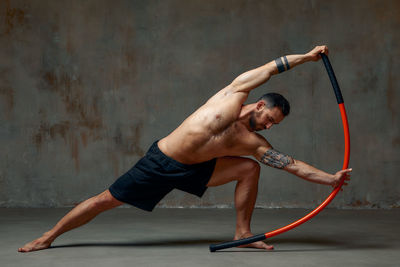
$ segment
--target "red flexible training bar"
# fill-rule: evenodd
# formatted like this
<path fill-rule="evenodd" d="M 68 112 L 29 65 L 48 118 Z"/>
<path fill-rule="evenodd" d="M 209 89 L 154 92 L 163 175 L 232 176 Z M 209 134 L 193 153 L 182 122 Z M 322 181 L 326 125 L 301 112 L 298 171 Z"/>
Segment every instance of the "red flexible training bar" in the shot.
<path fill-rule="evenodd" d="M 290 230 L 306 222 L 315 216 L 325 208 L 335 197 L 340 190 L 344 182 L 344 179 L 337 188 L 334 189 L 324 202 L 323 202 L 316 208 L 308 214 L 302 218 L 288 225 L 267 233 L 263 234 L 256 235 L 248 238 L 217 244 L 213 244 L 209 247 L 211 252 L 227 248 L 248 244 L 266 239 L 280 234 Z M 328 57 L 324 54 L 320 54 L 321 56 L 328 74 L 338 103 L 341 115 L 343 125 L 345 144 L 345 148 L 343 165 L 342 169 L 347 169 L 349 161 L 350 155 L 350 139 L 348 122 L 346 112 L 342 95 L 337 81 Z"/>

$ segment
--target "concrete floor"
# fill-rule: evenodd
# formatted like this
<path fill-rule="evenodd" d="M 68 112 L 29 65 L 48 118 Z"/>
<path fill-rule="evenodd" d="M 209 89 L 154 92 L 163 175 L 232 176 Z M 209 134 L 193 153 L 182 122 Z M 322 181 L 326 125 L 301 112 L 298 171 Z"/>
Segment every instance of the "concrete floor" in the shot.
<path fill-rule="evenodd" d="M 271 252 L 236 248 L 210 253 L 208 249 L 208 244 L 231 239 L 234 231 L 234 211 L 229 209 L 156 209 L 152 214 L 132 208 L 118 208 L 102 214 L 85 226 L 65 234 L 56 240 L 51 249 L 23 254 L 17 252 L 18 247 L 35 238 L 48 229 L 70 209 L 8 209 L 2 208 L 0 212 L 0 266 L 113 266 L 293 266 L 353 266 L 400 266 L 400 210 L 339 210 L 327 209 L 310 221 L 291 231 L 270 239 L 269 243 L 275 245 L 275 251 Z M 257 234 L 282 226 L 306 214 L 308 210 L 292 209 L 270 210 L 256 209 L 253 219 L 253 232 Z"/>

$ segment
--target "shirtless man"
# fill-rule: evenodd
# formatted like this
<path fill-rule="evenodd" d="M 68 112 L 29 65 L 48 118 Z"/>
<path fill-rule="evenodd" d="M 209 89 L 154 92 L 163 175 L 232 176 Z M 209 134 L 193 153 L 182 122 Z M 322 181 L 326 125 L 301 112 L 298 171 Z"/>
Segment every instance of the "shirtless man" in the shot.
<path fill-rule="evenodd" d="M 207 187 L 219 186 L 233 181 L 237 181 L 234 199 L 237 214 L 235 240 L 252 236 L 250 222 L 257 195 L 260 166 L 256 161 L 240 156 L 252 156 L 260 162 L 272 167 L 282 169 L 306 180 L 335 187 L 343 180 L 349 180 L 351 169 L 341 170 L 333 174 L 326 173 L 307 164 L 275 150 L 267 140 L 255 132 L 270 128 L 275 124 L 279 124 L 289 112 L 290 106 L 286 99 L 275 93 L 265 95 L 255 103 L 243 105 L 251 90 L 268 81 L 271 76 L 309 61 L 316 61 L 320 59 L 319 53 L 328 53 L 327 46 L 318 46 L 304 55 L 290 55 L 276 59 L 262 66 L 244 73 L 239 76 L 230 84 L 218 92 L 190 116 L 168 136 L 153 144 L 145 156 L 130 170 L 118 179 L 108 190 L 81 203 L 64 216 L 52 229 L 39 238 L 18 249 L 19 252 L 28 252 L 48 248 L 59 235 L 87 223 L 100 213 L 126 203 L 150 211 L 167 193 L 176 188 L 201 197 Z M 260 241 L 246 246 L 270 250 L 274 247 Z"/>

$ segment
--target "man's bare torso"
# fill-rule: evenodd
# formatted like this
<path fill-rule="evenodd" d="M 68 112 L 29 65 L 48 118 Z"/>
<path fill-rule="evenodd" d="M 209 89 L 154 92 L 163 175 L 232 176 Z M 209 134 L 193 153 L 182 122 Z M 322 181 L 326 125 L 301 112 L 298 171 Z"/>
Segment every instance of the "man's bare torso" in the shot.
<path fill-rule="evenodd" d="M 194 164 L 225 156 L 236 156 L 251 155 L 254 147 L 257 142 L 261 137 L 247 128 L 245 123 L 241 119 L 243 103 L 246 99 L 248 94 L 244 93 L 231 93 L 228 86 L 209 99 L 206 103 L 189 116 L 182 124 L 169 135 L 159 141 L 158 146 L 164 153 L 178 161 L 185 164 Z"/>

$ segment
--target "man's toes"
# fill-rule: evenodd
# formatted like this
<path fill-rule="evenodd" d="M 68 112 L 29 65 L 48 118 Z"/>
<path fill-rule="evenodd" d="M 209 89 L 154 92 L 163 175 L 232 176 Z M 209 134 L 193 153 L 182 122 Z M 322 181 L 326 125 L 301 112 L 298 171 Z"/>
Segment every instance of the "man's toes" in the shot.
<path fill-rule="evenodd" d="M 268 250 L 272 250 L 275 248 L 271 245 L 269 245 L 265 244 L 265 249 Z"/>
<path fill-rule="evenodd" d="M 27 252 L 29 251 L 25 248 L 19 248 L 18 251 L 21 252 Z"/>
<path fill-rule="evenodd" d="M 17 250 L 20 252 L 30 252 L 35 250 L 40 249 L 36 243 L 29 243 L 27 244 Z"/>
<path fill-rule="evenodd" d="M 267 244 L 263 242 L 260 243 L 263 244 L 259 247 L 264 249 L 267 250 L 273 250 L 274 248 L 274 247 Z"/>

